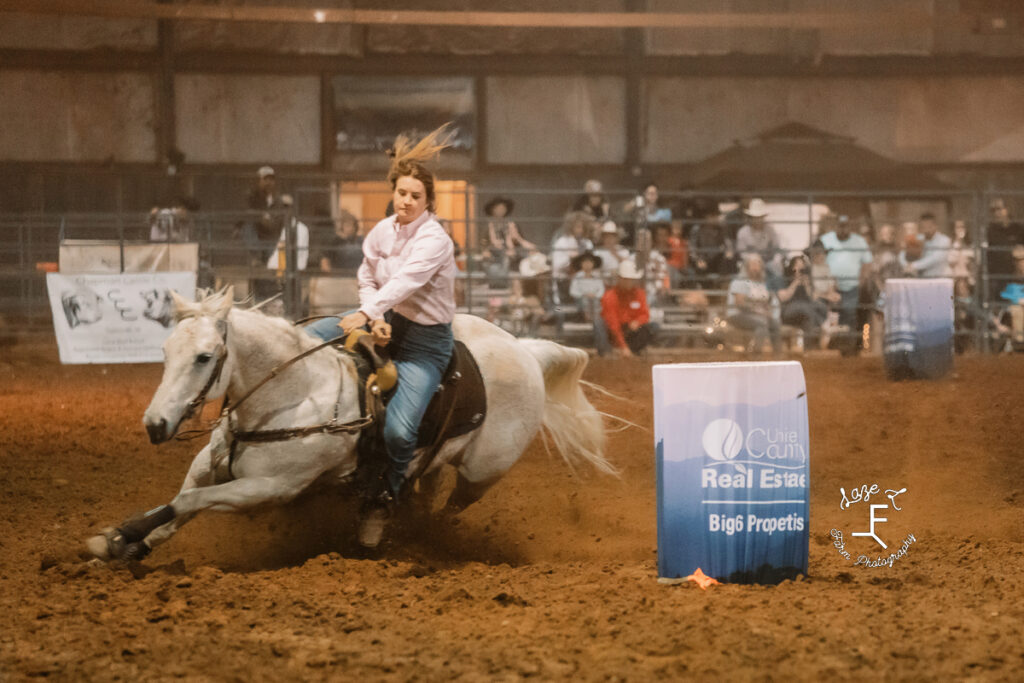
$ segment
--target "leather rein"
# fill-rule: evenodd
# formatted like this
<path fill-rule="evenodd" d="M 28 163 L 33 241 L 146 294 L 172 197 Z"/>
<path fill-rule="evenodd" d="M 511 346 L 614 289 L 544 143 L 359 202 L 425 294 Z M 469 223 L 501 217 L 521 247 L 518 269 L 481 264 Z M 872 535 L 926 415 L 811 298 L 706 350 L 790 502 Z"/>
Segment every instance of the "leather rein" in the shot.
<path fill-rule="evenodd" d="M 218 418 L 202 428 L 183 432 L 175 436 L 175 440 L 191 440 L 211 433 L 223 420 L 227 420 L 228 430 L 234 440 L 241 442 L 271 442 L 288 440 L 317 434 L 358 433 L 374 423 L 380 404 L 380 391 L 376 384 L 376 374 L 370 373 L 365 384 L 365 398 L 366 414 L 347 422 L 340 422 L 338 414 L 344 382 L 339 382 L 339 395 L 334 407 L 334 414 L 331 420 L 322 424 L 290 428 L 255 430 L 237 430 L 232 423 L 232 414 L 259 389 L 279 375 L 283 370 L 326 347 L 335 346 L 337 350 L 350 355 L 358 362 L 361 358 L 355 353 L 344 347 L 344 338 L 337 338 L 317 345 L 276 366 L 259 382 L 233 404 L 226 394 Z M 205 404 L 207 395 L 219 379 L 228 354 L 227 345 L 228 326 L 225 320 L 222 336 L 223 345 L 213 372 L 205 385 L 196 397 L 187 406 L 182 422 L 188 419 Z"/>

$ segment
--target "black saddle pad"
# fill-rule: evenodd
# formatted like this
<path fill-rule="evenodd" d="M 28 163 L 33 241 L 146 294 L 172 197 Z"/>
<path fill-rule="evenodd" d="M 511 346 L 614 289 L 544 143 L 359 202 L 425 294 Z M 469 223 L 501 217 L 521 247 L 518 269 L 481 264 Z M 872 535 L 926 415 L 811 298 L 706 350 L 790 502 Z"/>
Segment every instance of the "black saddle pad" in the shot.
<path fill-rule="evenodd" d="M 478 365 L 470 352 L 461 341 L 455 341 L 452 358 L 439 386 L 425 413 L 418 432 L 418 447 L 430 446 L 471 432 L 482 424 L 486 415 L 486 398 L 484 384 Z"/>

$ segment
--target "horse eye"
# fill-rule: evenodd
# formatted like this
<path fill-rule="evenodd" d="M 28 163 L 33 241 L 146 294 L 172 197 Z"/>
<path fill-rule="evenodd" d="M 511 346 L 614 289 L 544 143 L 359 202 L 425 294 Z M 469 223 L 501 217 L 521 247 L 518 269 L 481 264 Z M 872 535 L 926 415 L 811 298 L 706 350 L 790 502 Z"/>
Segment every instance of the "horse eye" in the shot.
<path fill-rule="evenodd" d="M 201 353 L 196 356 L 196 364 L 204 364 L 210 361 L 214 356 L 210 353 Z"/>

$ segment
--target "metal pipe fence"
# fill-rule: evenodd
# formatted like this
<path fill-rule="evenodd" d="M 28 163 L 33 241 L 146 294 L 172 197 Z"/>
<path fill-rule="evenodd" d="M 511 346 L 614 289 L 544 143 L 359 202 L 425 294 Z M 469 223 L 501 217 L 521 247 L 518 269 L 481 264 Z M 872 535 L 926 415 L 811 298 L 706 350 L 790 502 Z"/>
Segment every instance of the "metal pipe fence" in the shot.
<path fill-rule="evenodd" d="M 847 249 L 908 263 L 908 246 L 900 232 L 922 208 L 936 207 L 942 233 L 950 237 L 961 221 L 964 234 L 947 245 L 932 245 L 933 256 L 946 265 L 961 257 L 969 270 L 957 276 L 958 339 L 980 350 L 998 350 L 1000 319 L 1009 303 L 999 297 L 1004 286 L 1021 279 L 1009 268 L 1018 227 L 993 236 L 999 225 L 985 214 L 996 197 L 1024 201 L 1024 191 L 932 194 L 829 192 L 826 198 L 806 193 L 771 192 L 761 195 L 777 213 L 768 219 L 777 239 L 759 252 L 769 264 L 770 276 L 784 282 L 784 260 L 807 250 L 845 212 L 858 231 L 862 226 L 871 243 Z M 458 292 L 461 311 L 493 317 L 496 300 L 530 288 L 560 335 L 572 302 L 567 301 L 567 273 L 559 267 L 568 257 L 553 242 L 571 226 L 563 210 L 582 200 L 578 191 L 471 187 L 447 199 L 459 215 L 444 222 L 460 243 Z M 277 296 L 285 316 L 296 319 L 310 311 L 312 286 L 324 278 L 353 279 L 353 264 L 333 265 L 325 254 L 335 255 L 342 216 L 304 215 L 298 207 L 264 212 L 206 212 L 177 217 L 175 226 L 198 245 L 197 281 L 203 288 L 237 282 L 256 301 Z M 10 325 L 46 327 L 49 316 L 44 275 L 57 264 L 61 244 L 100 242 L 119 245 L 121 270 L 126 246 L 182 239 L 167 224 L 160 239 L 154 214 L 112 213 L 0 214 L 0 312 Z M 718 207 L 752 192 L 662 192 L 661 205 L 675 210 L 664 228 L 669 236 L 682 237 L 688 246 L 685 266 L 672 274 L 667 291 L 695 290 L 725 293 L 744 255 L 737 230 L 748 222 L 740 211 L 718 211 Z M 637 204 L 635 191 L 604 192 L 607 215 L 630 250 L 646 252 L 661 227 Z M 517 268 L 533 251 L 523 246 L 508 250 L 488 242 L 491 225 L 510 220 L 545 259 L 546 272 Z M 501 196 L 528 208 L 504 219 L 483 215 L 481 200 Z M 841 291 L 878 283 L 850 274 L 837 274 L 835 282 Z M 598 249 L 603 218 L 586 225 L 591 249 Z M 893 225 L 897 240 L 880 250 L 879 232 L 885 224 Z M 862 293 L 856 307 L 862 317 L 875 310 L 876 302 Z M 358 233 L 366 233 L 381 216 L 358 216 Z M 659 296 L 659 303 L 670 310 L 677 303 L 669 296 Z"/>

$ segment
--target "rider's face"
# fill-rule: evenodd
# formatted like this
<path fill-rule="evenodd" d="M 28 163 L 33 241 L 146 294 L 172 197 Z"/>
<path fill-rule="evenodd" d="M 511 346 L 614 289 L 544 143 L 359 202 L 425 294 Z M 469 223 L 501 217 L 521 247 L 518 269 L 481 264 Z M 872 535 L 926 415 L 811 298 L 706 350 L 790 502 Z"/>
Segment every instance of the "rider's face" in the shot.
<path fill-rule="evenodd" d="M 428 203 L 424 183 L 411 176 L 403 176 L 397 179 L 393 196 L 393 204 L 399 223 L 404 224 L 410 223 L 420 217 L 426 209 Z"/>

